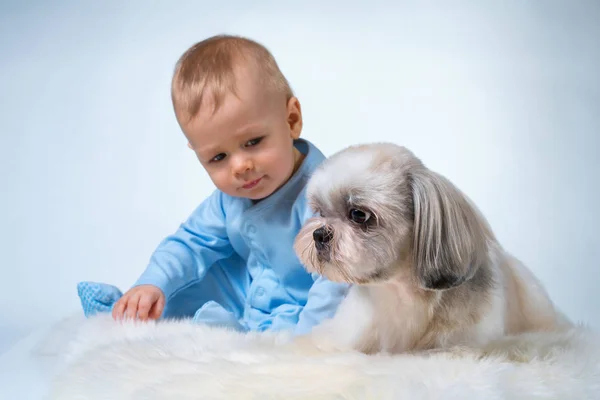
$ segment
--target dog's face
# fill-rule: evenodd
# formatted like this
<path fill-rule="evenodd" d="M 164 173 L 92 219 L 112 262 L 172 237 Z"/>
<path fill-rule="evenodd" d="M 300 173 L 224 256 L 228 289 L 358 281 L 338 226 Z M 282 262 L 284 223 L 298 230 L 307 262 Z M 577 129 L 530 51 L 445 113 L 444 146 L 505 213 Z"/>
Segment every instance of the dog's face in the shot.
<path fill-rule="evenodd" d="M 395 277 L 408 275 L 425 289 L 447 289 L 458 285 L 471 277 L 485 256 L 487 228 L 467 200 L 449 181 L 429 170 L 408 149 L 392 144 L 383 143 L 348 147 L 328 158 L 315 172 L 307 186 L 307 196 L 311 206 L 318 216 L 308 220 L 297 236 L 294 249 L 308 271 L 321 274 L 333 281 L 361 284 L 384 282 Z"/>

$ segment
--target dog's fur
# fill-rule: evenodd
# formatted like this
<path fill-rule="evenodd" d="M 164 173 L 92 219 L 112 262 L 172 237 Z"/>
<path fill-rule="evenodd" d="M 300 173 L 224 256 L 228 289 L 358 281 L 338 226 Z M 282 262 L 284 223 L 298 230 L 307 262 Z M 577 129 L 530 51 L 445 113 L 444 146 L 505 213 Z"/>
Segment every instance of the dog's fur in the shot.
<path fill-rule="evenodd" d="M 486 221 L 469 199 L 446 178 L 430 170 L 406 148 L 389 143 L 354 145 L 333 155 L 315 172 L 307 186 L 307 195 L 312 207 L 321 215 L 307 221 L 296 238 L 295 251 L 309 272 L 318 272 L 333 281 L 352 283 L 352 287 L 333 318 L 316 327 L 309 337 L 319 348 L 352 349 L 367 353 L 384 352 L 393 353 L 464 346 L 479 347 L 504 335 L 535 331 L 547 331 L 569 326 L 570 322 L 556 309 L 542 285 L 523 264 L 503 250 Z"/>

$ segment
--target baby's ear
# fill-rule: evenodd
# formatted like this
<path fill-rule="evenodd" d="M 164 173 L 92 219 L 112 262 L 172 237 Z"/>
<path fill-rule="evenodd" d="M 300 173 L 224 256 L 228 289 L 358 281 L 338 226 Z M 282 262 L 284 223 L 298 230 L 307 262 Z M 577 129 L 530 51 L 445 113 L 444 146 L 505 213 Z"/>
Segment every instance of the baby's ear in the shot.
<path fill-rule="evenodd" d="M 442 290 L 451 288 L 459 285 L 473 276 L 475 272 L 487 258 L 487 241 L 489 233 L 485 222 L 468 200 L 449 180 L 432 171 L 423 170 L 411 174 L 411 188 L 413 193 L 414 211 L 414 239 L 413 248 L 416 271 L 421 287 L 432 290 Z"/>
<path fill-rule="evenodd" d="M 300 137 L 303 125 L 302 113 L 300 103 L 296 96 L 289 99 L 287 106 L 287 122 L 289 126 L 291 137 L 295 140 Z"/>

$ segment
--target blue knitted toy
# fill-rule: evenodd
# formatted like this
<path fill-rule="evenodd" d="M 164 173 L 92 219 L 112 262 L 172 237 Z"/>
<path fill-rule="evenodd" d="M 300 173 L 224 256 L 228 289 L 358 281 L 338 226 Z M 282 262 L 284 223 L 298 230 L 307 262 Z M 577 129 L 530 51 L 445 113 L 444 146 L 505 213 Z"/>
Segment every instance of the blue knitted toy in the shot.
<path fill-rule="evenodd" d="M 112 309 L 115 303 L 122 297 L 123 293 L 115 286 L 103 283 L 91 282 L 80 282 L 77 286 L 78 293 L 85 316 L 89 317 L 98 313 L 107 312 L 112 312 Z"/>

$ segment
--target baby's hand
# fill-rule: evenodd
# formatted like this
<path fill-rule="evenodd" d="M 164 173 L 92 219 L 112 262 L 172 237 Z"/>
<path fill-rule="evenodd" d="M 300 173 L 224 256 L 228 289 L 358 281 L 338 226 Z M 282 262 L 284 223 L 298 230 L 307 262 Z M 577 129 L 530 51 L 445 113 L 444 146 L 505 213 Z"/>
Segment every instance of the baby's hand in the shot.
<path fill-rule="evenodd" d="M 131 289 L 122 296 L 113 307 L 112 315 L 114 319 L 119 320 L 124 318 L 129 319 L 134 319 L 139 318 L 140 320 L 157 319 L 161 316 L 165 305 L 165 297 L 163 293 L 158 287 L 151 285 L 141 285 Z"/>

